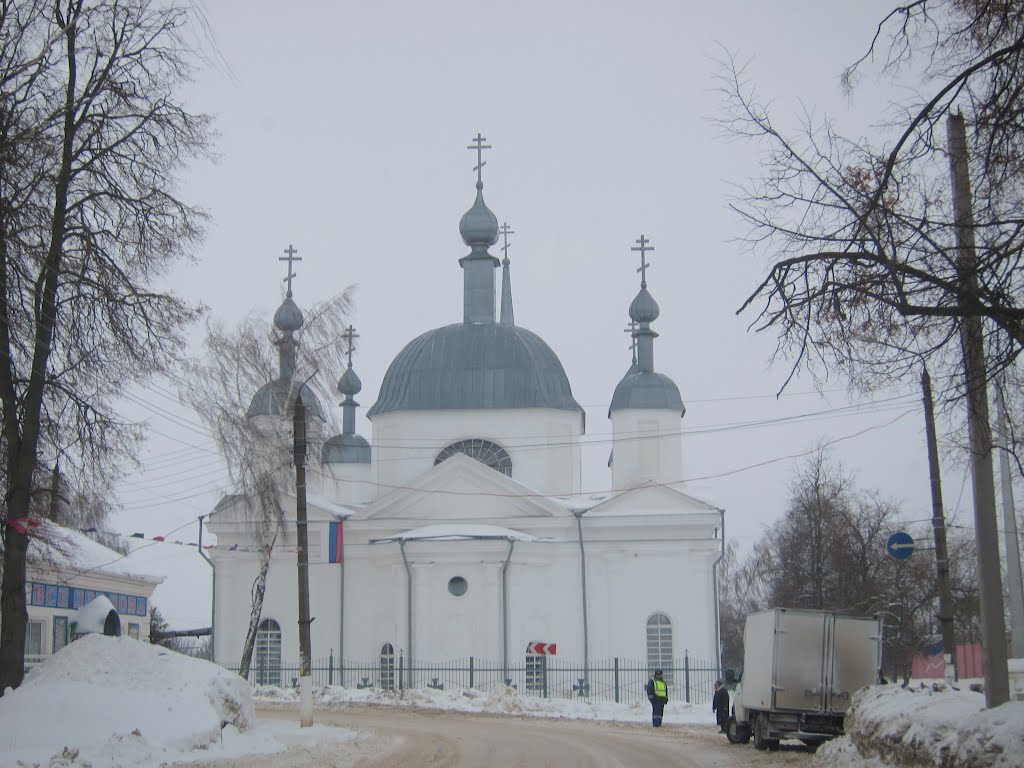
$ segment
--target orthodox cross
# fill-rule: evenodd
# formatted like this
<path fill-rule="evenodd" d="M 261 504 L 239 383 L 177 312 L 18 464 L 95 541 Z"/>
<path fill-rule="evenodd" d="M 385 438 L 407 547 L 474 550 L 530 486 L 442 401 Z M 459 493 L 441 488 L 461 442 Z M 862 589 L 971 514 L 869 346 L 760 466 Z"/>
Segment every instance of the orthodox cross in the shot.
<path fill-rule="evenodd" d="M 646 252 L 655 250 L 655 248 L 649 244 L 650 242 L 643 233 L 635 242 L 639 244 L 639 247 L 631 247 L 631 251 L 637 252 L 641 252 L 641 265 L 636 271 L 642 275 L 642 287 L 646 287 L 646 270 L 650 265 L 646 260 Z"/>
<path fill-rule="evenodd" d="M 282 280 L 288 283 L 287 296 L 292 297 L 292 279 L 297 275 L 293 271 L 293 263 L 302 260 L 301 258 L 296 256 L 298 252 L 291 244 L 283 251 L 287 256 L 279 257 L 279 261 L 288 261 L 288 276 Z"/>
<path fill-rule="evenodd" d="M 638 322 L 631 320 L 628 327 L 622 330 L 625 332 L 631 334 L 631 347 L 633 363 L 637 362 L 636 352 L 637 354 L 637 340 L 635 333 L 638 327 Z"/>
<path fill-rule="evenodd" d="M 467 146 L 467 149 L 476 150 L 477 154 L 477 165 L 473 168 L 478 174 L 478 184 L 482 184 L 482 168 L 486 163 L 482 159 L 482 154 L 483 150 L 493 148 L 489 145 L 483 143 L 487 140 L 478 132 L 477 136 L 473 139 L 474 145 Z"/>
<path fill-rule="evenodd" d="M 351 369 L 352 363 L 352 354 L 354 346 L 354 340 L 360 337 L 355 331 L 354 327 L 351 324 L 341 335 L 342 340 L 347 343 L 347 357 L 348 365 Z"/>
<path fill-rule="evenodd" d="M 504 266 L 508 264 L 507 250 L 509 246 L 508 243 L 508 235 L 515 234 L 513 230 L 512 231 L 506 221 L 499 229 L 499 234 L 501 234 L 503 238 L 503 245 L 501 249 L 504 255 L 503 262 Z"/>

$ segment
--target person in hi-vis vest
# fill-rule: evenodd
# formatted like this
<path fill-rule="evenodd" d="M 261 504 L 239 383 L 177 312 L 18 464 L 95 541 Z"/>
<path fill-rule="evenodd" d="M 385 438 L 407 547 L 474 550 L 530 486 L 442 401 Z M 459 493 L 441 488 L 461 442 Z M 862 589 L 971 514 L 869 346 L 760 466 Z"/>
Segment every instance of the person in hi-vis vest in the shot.
<path fill-rule="evenodd" d="M 661 727 L 664 708 L 668 700 L 668 691 L 667 684 L 664 680 L 662 670 L 656 670 L 652 679 L 647 683 L 646 690 L 649 699 L 652 705 L 652 723 L 654 727 Z"/>

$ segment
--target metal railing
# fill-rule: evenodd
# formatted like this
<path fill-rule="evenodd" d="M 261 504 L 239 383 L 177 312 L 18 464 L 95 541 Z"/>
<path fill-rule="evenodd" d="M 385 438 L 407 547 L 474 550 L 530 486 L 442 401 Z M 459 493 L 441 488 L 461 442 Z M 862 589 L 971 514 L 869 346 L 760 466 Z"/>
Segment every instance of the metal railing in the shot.
<path fill-rule="evenodd" d="M 588 669 L 578 661 L 563 661 L 550 656 L 538 657 L 505 667 L 499 662 L 472 657 L 439 662 L 418 661 L 410 668 L 402 654 L 380 661 L 365 662 L 339 659 L 332 652 L 328 656 L 313 661 L 310 670 L 314 686 L 338 685 L 343 687 L 394 690 L 428 688 L 443 690 L 490 690 L 503 685 L 513 687 L 522 695 L 550 698 L 579 698 L 589 701 L 611 701 L 621 703 L 646 702 L 646 685 L 651 676 L 651 669 L 646 662 L 616 657 L 591 662 Z M 721 676 L 721 670 L 714 664 L 685 655 L 669 666 L 660 667 L 669 686 L 669 700 L 703 704 L 709 702 L 713 693 L 714 681 Z M 250 669 L 249 681 L 255 686 L 265 684 L 285 687 L 297 685 L 300 665 L 296 662 L 264 667 L 254 663 Z M 225 668 L 238 672 L 239 664 L 223 664 Z"/>

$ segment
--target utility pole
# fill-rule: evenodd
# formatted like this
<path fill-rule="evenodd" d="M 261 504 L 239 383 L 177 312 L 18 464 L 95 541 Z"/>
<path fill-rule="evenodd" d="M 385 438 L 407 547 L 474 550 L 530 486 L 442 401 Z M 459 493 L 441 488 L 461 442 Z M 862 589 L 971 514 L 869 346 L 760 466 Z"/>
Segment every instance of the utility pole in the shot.
<path fill-rule="evenodd" d="M 938 618 L 942 638 L 946 681 L 951 682 L 956 679 L 955 652 L 955 639 L 952 596 L 942 495 L 932 393 L 928 369 L 924 367 L 921 375 L 928 453 L 933 514 L 932 521 L 935 549 L 937 581 L 939 600 Z"/>
<path fill-rule="evenodd" d="M 1009 457 L 1008 432 L 1003 386 L 1000 382 L 997 386 L 997 412 L 999 457 L 1004 530 L 1004 545 L 1006 560 L 1006 572 L 1010 621 L 1010 654 L 1012 658 L 1024 659 L 1024 582 L 1022 582 L 1020 554 Z"/>
<path fill-rule="evenodd" d="M 310 727 L 313 723 L 311 672 L 311 657 L 308 558 L 308 538 L 306 508 L 305 462 L 306 456 L 306 428 L 305 410 L 300 394 L 296 394 L 293 423 L 294 441 L 294 460 L 296 471 L 296 519 L 298 554 L 298 614 L 300 657 L 299 684 L 300 696 L 300 727 Z"/>
<path fill-rule="evenodd" d="M 987 707 L 992 708 L 1009 701 L 1009 688 L 1005 622 L 1004 618 L 992 455 L 993 447 L 987 395 L 987 378 L 982 319 L 979 314 L 977 264 L 965 125 L 962 114 L 950 114 L 947 121 L 948 147 L 951 171 L 957 250 L 956 260 L 961 292 L 960 307 L 963 312 L 960 330 L 965 376 L 975 522 L 981 629 Z"/>

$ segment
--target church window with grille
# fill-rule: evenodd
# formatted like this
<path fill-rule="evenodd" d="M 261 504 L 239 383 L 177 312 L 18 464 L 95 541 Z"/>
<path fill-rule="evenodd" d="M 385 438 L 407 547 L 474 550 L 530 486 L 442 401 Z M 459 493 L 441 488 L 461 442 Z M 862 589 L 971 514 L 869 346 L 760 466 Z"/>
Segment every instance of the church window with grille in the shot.
<path fill-rule="evenodd" d="M 657 668 L 663 670 L 666 681 L 671 681 L 672 676 L 673 656 L 672 628 L 670 619 L 664 613 L 654 613 L 647 621 L 647 655 L 648 673 L 652 674 Z"/>
<path fill-rule="evenodd" d="M 264 619 L 258 626 L 255 642 L 255 678 L 257 684 L 266 685 L 281 685 L 281 631 L 280 626 L 274 619 Z"/>
<path fill-rule="evenodd" d="M 493 442 L 482 439 L 469 439 L 456 442 L 443 449 L 436 458 L 434 463 L 437 465 L 454 455 L 459 453 L 464 454 L 507 476 L 511 476 L 512 463 L 509 454 L 500 446 Z"/>

